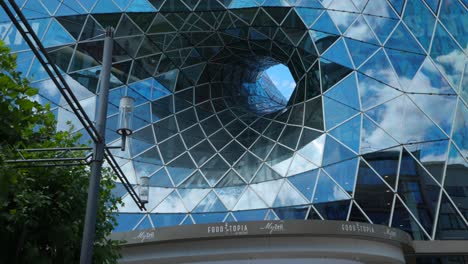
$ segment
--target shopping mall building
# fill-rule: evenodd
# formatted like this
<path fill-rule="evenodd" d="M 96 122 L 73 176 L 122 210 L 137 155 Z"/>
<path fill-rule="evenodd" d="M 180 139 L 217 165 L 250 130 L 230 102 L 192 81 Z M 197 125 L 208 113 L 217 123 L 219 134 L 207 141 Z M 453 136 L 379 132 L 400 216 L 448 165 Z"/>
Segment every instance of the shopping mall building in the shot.
<path fill-rule="evenodd" d="M 120 136 L 116 133 L 120 98 L 126 96 L 134 98 L 133 133 L 124 152 L 114 148 L 113 154 L 130 183 L 138 189 L 141 177 L 149 177 L 149 196 L 145 211 L 141 211 L 119 182 L 114 192 L 126 202 L 120 209 L 113 239 L 125 239 L 122 263 L 422 263 L 468 263 L 468 1 L 462 0 L 16 0 L 25 16 L 89 117 L 94 119 L 102 60 L 105 27 L 115 28 L 106 139 L 109 145 L 121 145 Z M 83 142 L 88 141 L 87 133 L 9 18 L 0 10 L 0 36 L 18 57 L 18 68 L 41 93 L 35 99 L 51 105 L 60 129 L 66 129 L 68 120 L 84 135 Z M 265 71 L 278 64 L 284 64 L 296 83 L 289 95 Z"/>

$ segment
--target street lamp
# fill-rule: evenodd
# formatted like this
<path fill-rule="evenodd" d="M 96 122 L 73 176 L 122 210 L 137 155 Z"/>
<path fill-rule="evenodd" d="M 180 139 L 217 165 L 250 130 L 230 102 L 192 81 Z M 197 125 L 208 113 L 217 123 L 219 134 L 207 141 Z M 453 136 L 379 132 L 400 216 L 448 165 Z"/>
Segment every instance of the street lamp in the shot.
<path fill-rule="evenodd" d="M 141 176 L 140 179 L 139 195 L 140 197 L 141 203 L 145 204 L 148 203 L 149 189 L 149 177 L 147 176 Z"/>
<path fill-rule="evenodd" d="M 119 119 L 117 133 L 122 136 L 122 145 L 121 150 L 123 151 L 125 150 L 126 142 L 126 138 L 132 134 L 133 133 L 132 126 L 133 115 L 134 105 L 134 99 L 131 97 L 125 96 L 120 99 L 119 114 Z"/>

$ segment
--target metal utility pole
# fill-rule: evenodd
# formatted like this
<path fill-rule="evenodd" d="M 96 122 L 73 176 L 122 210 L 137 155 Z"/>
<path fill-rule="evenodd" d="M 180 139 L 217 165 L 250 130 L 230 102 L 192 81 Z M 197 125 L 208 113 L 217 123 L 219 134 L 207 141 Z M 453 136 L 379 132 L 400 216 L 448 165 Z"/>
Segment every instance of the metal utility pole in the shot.
<path fill-rule="evenodd" d="M 97 107 L 96 126 L 99 136 L 99 140 L 94 143 L 93 154 L 91 162 L 91 174 L 88 192 L 85 221 L 84 225 L 82 242 L 80 260 L 80 264 L 90 264 L 92 263 L 96 221 L 101 177 L 101 171 L 104 159 L 105 151 L 105 138 L 106 120 L 108 100 L 109 91 L 110 75 L 112 64 L 113 36 L 113 28 L 109 27 L 106 31 L 104 44 L 102 70 L 100 76 L 100 80 L 99 99 Z"/>

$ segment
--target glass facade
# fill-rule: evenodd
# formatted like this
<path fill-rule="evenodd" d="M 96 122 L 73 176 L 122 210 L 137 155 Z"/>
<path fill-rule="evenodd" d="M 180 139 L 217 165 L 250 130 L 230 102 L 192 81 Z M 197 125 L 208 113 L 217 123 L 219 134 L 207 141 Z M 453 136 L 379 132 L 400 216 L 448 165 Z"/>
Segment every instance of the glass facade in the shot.
<path fill-rule="evenodd" d="M 54 62 L 59 67 L 89 116 L 94 116 L 105 26 L 114 26 L 115 32 L 107 136 L 108 144 L 120 145 L 117 129 L 119 100 L 123 95 L 135 98 L 134 130 L 125 153 L 114 149 L 114 154 L 132 184 L 138 185 L 140 177 L 148 176 L 150 184 L 147 212 L 140 212 L 119 185 L 114 194 L 122 196 L 125 203 L 119 210 L 117 231 L 211 222 L 286 219 L 315 219 L 360 221 L 391 226 L 405 230 L 418 240 L 445 239 L 468 239 L 468 23 L 466 0 L 220 0 L 17 0 Z M 40 91 L 37 101 L 51 104 L 60 129 L 66 129 L 70 120 L 78 132 L 83 129 L 7 17 L 0 11 L 0 36 L 17 55 L 19 68 Z M 289 100 L 283 96 L 263 71 L 276 64 L 287 65 L 297 85 Z"/>

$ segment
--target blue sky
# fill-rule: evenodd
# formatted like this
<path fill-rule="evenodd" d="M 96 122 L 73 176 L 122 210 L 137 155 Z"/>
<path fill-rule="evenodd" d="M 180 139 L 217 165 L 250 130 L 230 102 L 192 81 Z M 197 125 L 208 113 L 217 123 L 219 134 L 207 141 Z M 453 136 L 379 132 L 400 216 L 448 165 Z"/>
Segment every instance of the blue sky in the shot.
<path fill-rule="evenodd" d="M 290 98 L 295 88 L 296 84 L 289 70 L 286 66 L 282 64 L 279 64 L 272 67 L 271 67 L 265 71 L 269 77 L 278 89 L 283 95 L 286 99 Z"/>

